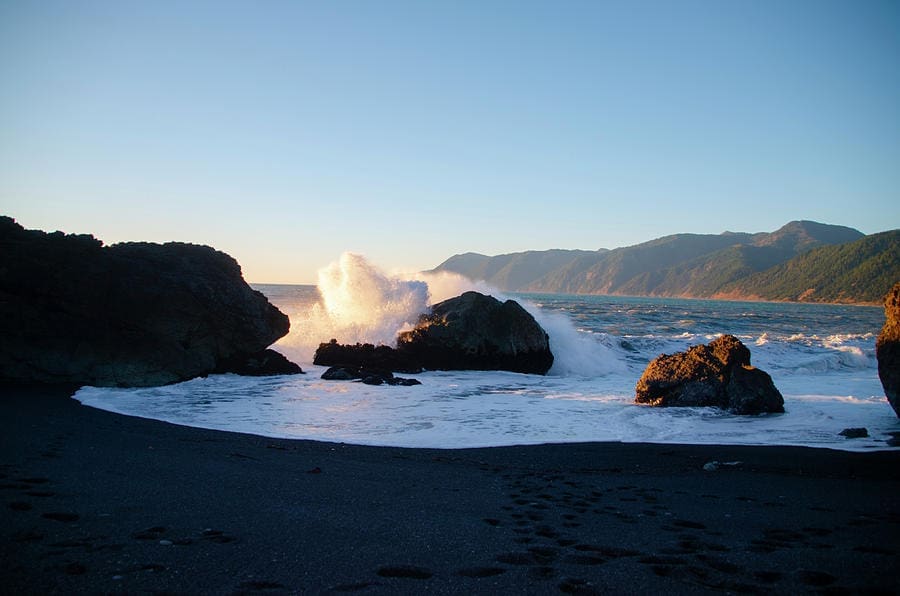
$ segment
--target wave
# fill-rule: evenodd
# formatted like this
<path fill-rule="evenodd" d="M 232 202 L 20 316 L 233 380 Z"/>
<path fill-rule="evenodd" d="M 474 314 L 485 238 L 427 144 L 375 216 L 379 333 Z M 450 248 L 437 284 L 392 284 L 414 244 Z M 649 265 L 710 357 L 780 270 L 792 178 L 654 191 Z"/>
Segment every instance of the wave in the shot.
<path fill-rule="evenodd" d="M 291 334 L 277 343 L 277 348 L 290 358 L 303 363 L 309 363 L 320 343 L 335 339 L 340 343 L 365 343 L 394 346 L 398 334 L 413 327 L 420 315 L 427 312 L 431 305 L 469 291 L 477 291 L 503 301 L 513 299 L 520 303 L 548 333 L 554 363 L 548 374 L 562 376 L 596 376 L 626 372 L 625 360 L 602 337 L 579 331 L 568 317 L 561 313 L 547 311 L 524 299 L 507 295 L 483 282 L 474 282 L 460 275 L 449 272 L 432 273 L 424 272 L 390 275 L 378 268 L 361 255 L 345 252 L 339 259 L 318 271 L 317 298 L 302 304 L 286 307 L 292 322 Z"/>

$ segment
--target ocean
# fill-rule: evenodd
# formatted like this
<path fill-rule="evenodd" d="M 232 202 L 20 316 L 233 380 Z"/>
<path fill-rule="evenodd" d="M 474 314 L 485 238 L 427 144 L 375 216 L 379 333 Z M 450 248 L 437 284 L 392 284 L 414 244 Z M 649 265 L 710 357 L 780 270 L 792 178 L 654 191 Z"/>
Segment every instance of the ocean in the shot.
<path fill-rule="evenodd" d="M 305 375 L 254 378 L 219 374 L 165 387 L 129 389 L 83 387 L 73 396 L 83 404 L 115 412 L 193 426 L 277 437 L 405 447 L 455 448 L 588 441 L 807 446 L 857 451 L 892 449 L 886 442 L 900 431 L 900 422 L 886 399 L 876 371 L 875 340 L 885 318 L 881 307 L 571 295 L 521 294 L 508 295 L 452 275 L 388 275 L 354 254 L 321 271 L 318 285 L 254 285 L 292 319 L 292 332 L 273 346 L 303 367 Z M 414 375 L 423 385 L 403 387 L 320 380 L 324 368 L 310 364 L 316 345 L 325 341 L 390 343 L 398 331 L 409 326 L 427 305 L 470 289 L 521 302 L 547 330 L 556 361 L 547 376 L 477 371 L 430 371 Z M 752 364 L 768 372 L 785 399 L 785 414 L 737 416 L 712 408 L 655 408 L 633 404 L 634 388 L 648 362 L 661 353 L 671 353 L 710 341 L 723 332 L 739 337 L 751 351 Z M 839 434 L 844 428 L 867 428 L 867 438 L 849 439 Z"/>

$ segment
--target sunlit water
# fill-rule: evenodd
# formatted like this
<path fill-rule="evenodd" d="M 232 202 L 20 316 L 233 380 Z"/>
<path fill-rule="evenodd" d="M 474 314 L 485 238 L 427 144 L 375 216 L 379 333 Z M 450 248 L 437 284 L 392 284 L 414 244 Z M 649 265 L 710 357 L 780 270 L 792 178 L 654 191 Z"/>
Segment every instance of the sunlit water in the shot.
<path fill-rule="evenodd" d="M 900 433 L 900 422 L 885 398 L 878 376 L 873 343 L 884 320 L 882 308 L 585 296 L 516 295 L 549 331 L 556 364 L 547 376 L 497 372 L 430 372 L 414 375 L 423 385 L 408 387 L 370 386 L 359 383 L 320 380 L 323 369 L 310 364 L 314 346 L 335 336 L 342 342 L 383 341 L 414 321 L 423 304 L 455 295 L 472 285 L 461 280 L 433 279 L 406 281 L 370 269 L 362 259 L 332 266 L 328 283 L 319 282 L 333 309 L 314 286 L 256 286 L 292 318 L 292 333 L 274 347 L 303 365 L 306 375 L 259 378 L 219 375 L 164 387 L 138 389 L 82 388 L 74 397 L 83 403 L 106 410 L 194 426 L 272 436 L 377 445 L 448 448 L 560 442 L 609 441 L 709 444 L 799 445 L 852 450 L 886 449 L 892 433 Z M 649 361 L 661 353 L 671 353 L 710 340 L 722 332 L 737 335 L 751 350 L 753 364 L 768 372 L 785 398 L 785 415 L 734 416 L 713 408 L 652 408 L 633 404 L 634 386 Z M 847 427 L 867 427 L 870 437 L 849 440 L 838 433 Z"/>

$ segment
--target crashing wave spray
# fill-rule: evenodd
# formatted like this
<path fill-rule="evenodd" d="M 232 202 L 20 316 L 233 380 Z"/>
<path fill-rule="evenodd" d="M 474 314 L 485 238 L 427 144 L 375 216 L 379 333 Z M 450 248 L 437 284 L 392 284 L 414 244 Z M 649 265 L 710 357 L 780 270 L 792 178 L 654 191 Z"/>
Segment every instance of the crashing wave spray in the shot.
<path fill-rule="evenodd" d="M 602 343 L 603 337 L 578 330 L 567 316 L 561 313 L 547 312 L 525 300 L 517 299 L 526 311 L 530 313 L 546 332 L 549 337 L 550 349 L 554 356 L 554 362 L 547 375 L 570 377 L 596 377 L 613 373 L 620 374 L 626 373 L 628 368 L 624 360 L 611 348 Z"/>
<path fill-rule="evenodd" d="M 429 293 L 427 283 L 417 280 L 407 280 L 386 275 L 358 254 L 345 253 L 337 260 L 318 272 L 318 300 L 310 303 L 300 304 L 288 309 L 292 324 L 291 333 L 278 343 L 278 348 L 297 361 L 310 363 L 319 344 L 334 339 L 341 343 L 365 343 L 393 345 L 399 332 L 412 327 L 420 315 L 429 309 Z"/>
<path fill-rule="evenodd" d="M 508 296 L 482 282 L 474 282 L 455 273 L 445 272 L 386 275 L 360 255 L 345 252 L 339 260 L 320 270 L 318 282 L 319 301 L 287 309 L 293 325 L 290 335 L 278 343 L 278 348 L 295 361 L 309 364 L 318 345 L 333 338 L 340 343 L 368 343 L 394 346 L 399 333 L 414 326 L 420 314 L 426 313 L 431 305 L 472 290 L 503 300 L 514 299 L 526 309 L 548 333 L 555 362 L 548 374 L 563 376 L 596 376 L 623 371 L 624 364 L 613 351 L 589 334 L 579 332 L 565 315 L 547 312 L 521 298 Z"/>
<path fill-rule="evenodd" d="M 405 280 L 385 275 L 360 255 L 345 252 L 338 261 L 319 271 L 318 289 L 321 295 L 324 312 L 342 336 L 336 338 L 346 343 L 359 341 L 380 344 L 392 345 L 398 332 L 414 325 L 419 315 L 427 311 L 429 304 L 429 292 L 427 284 L 421 281 Z"/>

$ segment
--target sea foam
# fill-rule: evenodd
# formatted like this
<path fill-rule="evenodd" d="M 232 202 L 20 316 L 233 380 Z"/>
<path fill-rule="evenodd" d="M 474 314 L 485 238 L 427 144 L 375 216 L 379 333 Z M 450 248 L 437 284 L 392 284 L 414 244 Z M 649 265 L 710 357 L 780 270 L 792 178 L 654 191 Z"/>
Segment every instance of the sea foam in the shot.
<path fill-rule="evenodd" d="M 413 324 L 429 305 L 472 289 L 506 300 L 508 295 L 452 274 L 387 274 L 360 256 L 347 254 L 321 271 L 318 286 L 258 286 L 292 321 L 292 333 L 274 346 L 302 365 L 308 374 L 259 378 L 217 375 L 172 386 L 139 389 L 81 388 L 74 397 L 89 406 L 182 424 L 272 436 L 379 445 L 444 448 L 555 442 L 600 441 L 801 445 L 863 451 L 890 448 L 887 440 L 900 431 L 900 422 L 887 402 L 878 378 L 873 339 L 884 320 L 881 308 L 701 301 L 597 296 L 513 295 L 548 332 L 555 361 L 548 376 L 492 371 L 430 371 L 417 376 L 424 384 L 413 387 L 374 387 L 358 383 L 320 380 L 324 368 L 309 364 L 316 346 L 326 340 L 392 344 L 397 332 Z M 733 333 L 751 348 L 753 364 L 769 372 L 785 399 L 785 415 L 737 416 L 712 408 L 653 408 L 633 404 L 634 386 L 648 362 L 661 353 L 672 353 L 712 339 L 722 333 Z M 847 439 L 838 433 L 848 427 L 867 427 L 869 438 Z"/>

